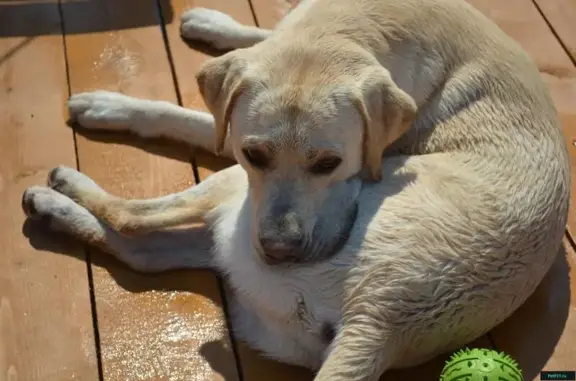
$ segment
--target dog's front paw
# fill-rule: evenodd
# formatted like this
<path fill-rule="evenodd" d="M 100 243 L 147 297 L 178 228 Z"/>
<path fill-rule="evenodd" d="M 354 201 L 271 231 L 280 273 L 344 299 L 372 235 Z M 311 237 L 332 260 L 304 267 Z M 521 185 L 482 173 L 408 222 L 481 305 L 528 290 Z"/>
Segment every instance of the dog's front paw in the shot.
<path fill-rule="evenodd" d="M 242 27 L 238 22 L 228 15 L 224 13 L 215 10 L 203 8 L 194 8 L 184 13 L 181 18 L 181 36 L 186 39 L 200 41 L 208 44 L 217 49 L 230 49 L 234 47 L 232 41 Z"/>
<path fill-rule="evenodd" d="M 142 113 L 141 100 L 121 94 L 107 91 L 95 91 L 76 94 L 71 97 L 68 102 L 68 108 L 71 121 L 79 123 L 82 127 L 96 129 L 119 130 L 129 130 L 138 120 L 139 114 Z"/>
<path fill-rule="evenodd" d="M 47 185 L 54 190 L 69 197 L 70 199 L 76 200 L 81 192 L 104 193 L 104 192 L 92 179 L 76 170 L 65 166 L 59 166 L 50 171 L 48 178 Z"/>

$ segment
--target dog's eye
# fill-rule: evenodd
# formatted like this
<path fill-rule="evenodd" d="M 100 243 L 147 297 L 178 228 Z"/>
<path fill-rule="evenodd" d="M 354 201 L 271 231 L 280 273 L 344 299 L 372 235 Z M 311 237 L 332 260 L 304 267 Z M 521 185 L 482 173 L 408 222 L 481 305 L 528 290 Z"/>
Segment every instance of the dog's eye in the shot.
<path fill-rule="evenodd" d="M 341 164 L 342 160 L 341 158 L 334 156 L 326 157 L 322 158 L 315 163 L 309 170 L 312 174 L 323 175 L 329 174 L 332 172 Z"/>
<path fill-rule="evenodd" d="M 263 151 L 256 149 L 249 149 L 247 148 L 242 150 L 243 153 L 247 161 L 253 166 L 260 169 L 266 169 L 269 165 L 270 161 L 267 155 Z"/>

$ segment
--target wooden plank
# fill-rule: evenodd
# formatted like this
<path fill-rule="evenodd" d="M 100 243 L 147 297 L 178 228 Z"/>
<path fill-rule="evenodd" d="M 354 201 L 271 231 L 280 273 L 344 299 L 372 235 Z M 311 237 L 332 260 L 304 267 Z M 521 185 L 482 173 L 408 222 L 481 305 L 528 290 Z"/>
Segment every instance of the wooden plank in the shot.
<path fill-rule="evenodd" d="M 568 371 L 575 370 L 576 349 L 574 342 L 576 334 L 576 255 L 570 244 L 566 240 L 564 252 L 560 254 L 552 268 L 536 291 L 521 308 L 502 324 L 492 331 L 492 336 L 496 347 L 510 354 L 517 360 L 524 371 L 526 380 L 539 380 L 539 374 L 540 370 L 557 371 Z"/>
<path fill-rule="evenodd" d="M 53 12 L 54 3 L 59 3 L 68 13 L 83 13 L 90 12 L 92 6 L 91 1 L 83 0 L 66 0 L 62 1 L 50 0 L 0 0 L 0 13 L 12 12 L 16 10 L 27 18 L 19 20 L 24 22 L 13 23 L 10 29 L 3 28 L 2 36 L 14 36 L 21 37 L 26 36 L 55 35 L 61 35 L 60 27 L 46 23 L 41 23 L 30 29 L 29 20 L 26 15 L 33 13 Z M 128 17 L 115 19 L 111 22 L 106 24 L 91 23 L 89 19 L 84 25 L 80 25 L 73 33 L 79 33 L 113 31 L 158 25 L 157 19 L 156 15 L 141 15 L 137 18 Z M 167 0 L 160 0 L 168 5 L 166 7 L 166 19 L 171 21 L 173 16 Z"/>
<path fill-rule="evenodd" d="M 202 7 L 216 9 L 231 15 L 240 22 L 254 25 L 253 17 L 247 0 L 231 2 L 224 0 L 171 0 L 171 7 L 175 15 L 175 21 L 166 24 L 166 30 L 172 54 L 176 75 L 183 106 L 200 110 L 207 110 L 198 89 L 193 68 L 198 68 L 209 56 L 196 50 L 191 49 L 180 37 L 180 30 L 179 17 L 186 10 L 193 7 Z M 301 374 L 308 374 L 302 370 L 263 360 L 244 344 L 238 343 L 237 347 L 238 355 L 241 365 L 243 379 L 249 381 L 268 380 L 272 375 L 280 381 L 284 379 L 303 379 Z M 211 173 L 233 164 L 231 161 L 213 156 L 199 149 L 195 154 L 195 158 L 200 178 L 203 179 Z"/>
<path fill-rule="evenodd" d="M 104 377 L 106 381 L 161 380 L 237 380 L 237 371 L 227 331 L 217 279 L 212 273 L 204 271 L 175 272 L 154 276 L 137 274 L 100 253 L 95 253 L 94 282 Z M 138 97 L 176 102 L 176 97 L 160 26 L 158 8 L 155 0 L 103 0 L 90 2 L 91 6 L 78 13 L 75 8 L 64 8 L 67 50 L 70 67 L 70 81 L 73 93 L 96 89 L 107 89 Z M 150 197 L 181 190 L 193 184 L 193 180 L 188 149 L 174 144 L 168 146 L 138 140 L 131 137 L 114 135 L 115 145 L 102 134 L 92 133 L 86 137 L 78 135 L 78 149 L 80 169 L 115 194 L 127 197 Z M 85 30 L 87 22 L 97 30 L 105 30 L 122 18 L 149 19 L 156 18 L 156 26 L 104 33 L 76 34 L 77 30 Z"/>
<path fill-rule="evenodd" d="M 284 16 L 300 2 L 300 0 L 250 0 L 254 11 L 257 23 L 261 28 L 272 29 L 279 23 Z"/>
<path fill-rule="evenodd" d="M 37 225 L 28 222 L 23 226 L 25 218 L 20 205 L 23 191 L 29 186 L 45 184 L 48 171 L 58 164 L 76 165 L 72 132 L 66 126 L 61 104 L 68 96 L 66 73 L 58 7 L 56 2 L 42 6 L 16 7 L 0 7 L 0 126 L 2 133 L 0 143 L 0 240 L 3 249 L 0 258 L 0 358 L 0 379 L 36 381 L 98 380 L 98 373 L 87 271 L 82 245 L 54 241 L 54 234 L 49 235 Z M 51 30 L 50 36 L 36 37 L 23 37 L 43 30 Z M 16 35 L 14 30 L 24 29 L 22 35 Z"/>
<path fill-rule="evenodd" d="M 493 20 L 507 33 L 518 40 L 521 44 L 532 56 L 543 71 L 559 69 L 564 73 L 569 72 L 572 67 L 570 60 L 563 52 L 560 44 L 551 33 L 547 24 L 530 0 L 511 0 L 504 2 L 500 2 L 492 0 L 466 0 Z M 576 28 L 574 23 L 569 21 L 576 19 L 576 4 L 571 0 L 535 0 L 558 32 L 565 43 L 576 49 Z M 298 0 L 250 0 L 252 4 L 258 24 L 265 28 L 272 28 L 293 8 L 297 5 Z M 524 34 L 526 38 L 516 38 Z"/>
<path fill-rule="evenodd" d="M 573 20 L 576 20 L 576 3 L 572 0 L 534 0 L 539 9 L 552 27 L 558 37 L 562 40 L 563 44 L 571 56 L 574 61 L 576 61 L 576 25 Z"/>
<path fill-rule="evenodd" d="M 491 0 L 466 0 L 472 5 L 491 19 L 505 32 L 514 39 L 527 51 L 537 64 L 541 71 L 554 74 L 565 75 L 571 72 L 573 67 L 572 63 L 557 40 L 531 0 L 509 0 L 505 1 Z"/>
<path fill-rule="evenodd" d="M 166 29 L 172 55 L 183 106 L 188 108 L 207 111 L 201 96 L 194 76 L 195 72 L 192 68 L 198 68 L 209 56 L 197 50 L 192 49 L 181 39 L 179 17 L 187 10 L 194 7 L 204 7 L 218 10 L 230 15 L 243 24 L 254 25 L 254 21 L 248 0 L 231 1 L 223 0 L 171 0 L 171 8 L 175 15 L 175 21 L 166 25 Z M 232 164 L 232 161 L 209 155 L 205 152 L 195 152 L 196 162 L 202 178 L 213 171 L 221 169 Z"/>

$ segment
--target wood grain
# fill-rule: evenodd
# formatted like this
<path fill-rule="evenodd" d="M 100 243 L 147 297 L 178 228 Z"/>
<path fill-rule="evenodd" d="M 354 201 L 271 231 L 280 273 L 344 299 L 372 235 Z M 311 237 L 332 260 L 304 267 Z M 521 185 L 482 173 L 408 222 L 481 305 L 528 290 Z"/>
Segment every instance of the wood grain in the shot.
<path fill-rule="evenodd" d="M 0 380 L 52 381 L 73 380 L 98 380 L 98 373 L 87 271 L 82 245 L 66 243 L 60 236 L 46 233 L 39 224 L 24 223 L 25 217 L 20 205 L 23 192 L 28 186 L 45 184 L 48 171 L 58 164 L 76 166 L 72 131 L 66 127 L 61 105 L 68 95 L 62 38 L 57 2 L 38 6 L 0 5 L 0 127 L 1 131 L 0 150 L 0 239 L 2 246 L 0 262 Z M 45 36 L 28 37 L 43 31 L 51 31 Z"/>
<path fill-rule="evenodd" d="M 210 56 L 195 49 L 182 40 L 180 36 L 178 19 L 183 12 L 194 7 L 205 7 L 219 10 L 232 16 L 240 22 L 250 25 L 254 23 L 248 0 L 231 2 L 224 0 L 171 0 L 171 7 L 176 16 L 175 21 L 166 25 L 168 39 L 172 54 L 178 84 L 183 106 L 200 110 L 207 110 L 198 89 L 194 75 L 197 68 Z M 291 379 L 305 380 L 301 374 L 310 374 L 298 369 L 264 360 L 252 350 L 242 343 L 237 343 L 238 356 L 241 363 L 242 375 L 244 380 L 250 381 L 267 380 L 273 377 L 279 381 Z M 232 161 L 217 157 L 198 149 L 194 154 L 200 179 L 205 179 L 209 174 L 231 165 Z"/>
<path fill-rule="evenodd" d="M 235 359 L 231 350 L 217 279 L 212 273 L 201 271 L 174 272 L 156 276 L 136 274 L 99 252 L 94 251 L 92 256 L 97 264 L 93 266 L 98 324 L 101 342 L 104 379 L 108 381 L 165 380 L 237 380 Z M 64 8 L 67 50 L 70 67 L 70 82 L 73 93 L 96 89 L 112 90 L 147 99 L 159 99 L 176 102 L 176 96 L 161 30 L 158 8 L 155 0 L 104 0 L 90 2 L 91 8 L 84 7 L 82 12 L 76 12 L 74 8 Z M 190 152 L 184 147 L 174 144 L 146 142 L 127 136 L 91 134 L 78 137 L 79 168 L 114 194 L 129 197 L 150 197 L 181 190 L 193 184 L 192 168 L 189 162 Z M 106 30 L 108 24 L 113 25 L 123 18 L 146 19 L 154 18 L 157 25 L 120 31 L 77 34 L 77 30 L 86 30 L 88 23 L 96 30 Z"/>
<path fill-rule="evenodd" d="M 291 11 L 299 2 L 299 0 L 250 0 L 254 11 L 257 23 L 261 28 L 272 29 L 281 21 L 283 17 Z"/>
<path fill-rule="evenodd" d="M 207 111 L 196 82 L 195 77 L 196 71 L 199 67 L 210 55 L 203 53 L 199 47 L 184 42 L 180 36 L 180 27 L 179 18 L 186 10 L 197 7 L 211 8 L 229 14 L 242 24 L 255 25 L 248 0 L 229 1 L 225 0 L 171 0 L 171 8 L 175 15 L 174 21 L 166 24 L 166 31 L 171 50 L 179 89 L 183 106 L 193 109 Z M 210 155 L 199 150 L 195 153 L 196 163 L 202 178 L 213 171 L 221 169 L 232 164 L 232 161 Z"/>
<path fill-rule="evenodd" d="M 519 43 L 530 55 L 542 71 L 564 73 L 572 71 L 572 63 L 559 42 L 551 32 L 546 22 L 542 17 L 531 0 L 509 0 L 505 1 L 493 0 L 466 0 L 472 5 L 492 20 L 505 32 Z"/>
<path fill-rule="evenodd" d="M 572 0 L 535 0 L 536 5 L 552 27 L 556 34 L 560 39 L 574 61 L 576 61 L 576 23 L 573 21 L 576 20 L 576 3 Z"/>

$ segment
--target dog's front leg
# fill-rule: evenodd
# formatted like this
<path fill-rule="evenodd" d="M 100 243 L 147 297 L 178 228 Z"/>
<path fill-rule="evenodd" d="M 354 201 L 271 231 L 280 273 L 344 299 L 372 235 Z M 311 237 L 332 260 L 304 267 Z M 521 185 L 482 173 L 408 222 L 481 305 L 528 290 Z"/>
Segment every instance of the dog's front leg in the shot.
<path fill-rule="evenodd" d="M 161 137 L 186 143 L 192 147 L 201 148 L 210 152 L 214 152 L 215 137 L 214 118 L 210 113 L 189 109 L 164 101 L 145 100 L 107 91 L 95 91 L 76 94 L 69 99 L 68 104 L 70 119 L 86 129 L 130 132 L 145 138 L 157 138 Z M 230 142 L 226 141 L 222 155 L 230 159 L 234 159 Z"/>
<path fill-rule="evenodd" d="M 393 343 L 384 335 L 380 335 L 381 331 L 372 326 L 370 322 L 359 317 L 353 322 L 349 320 L 336 336 L 331 345 L 326 358 L 314 380 L 315 381 L 378 381 L 381 376 L 390 365 L 393 353 L 388 353 Z"/>

